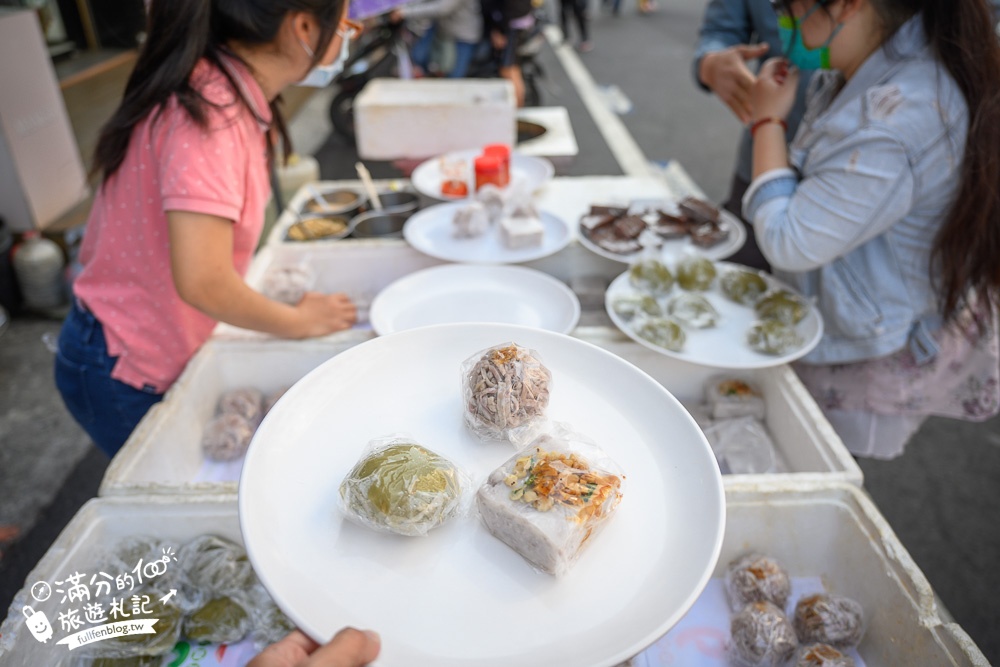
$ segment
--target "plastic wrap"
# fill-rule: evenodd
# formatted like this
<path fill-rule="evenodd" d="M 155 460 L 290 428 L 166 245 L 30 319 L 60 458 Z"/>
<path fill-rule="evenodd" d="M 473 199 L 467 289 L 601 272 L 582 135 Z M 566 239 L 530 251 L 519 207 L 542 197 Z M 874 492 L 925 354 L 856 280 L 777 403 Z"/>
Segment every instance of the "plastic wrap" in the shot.
<path fill-rule="evenodd" d="M 837 649 L 829 645 L 821 643 L 816 643 L 800 647 L 796 653 L 792 667 L 855 667 L 856 664 L 852 657 L 844 654 Z"/>
<path fill-rule="evenodd" d="M 839 648 L 855 647 L 860 643 L 865 630 L 863 610 L 860 604 L 849 598 L 834 595 L 818 594 L 800 599 L 796 606 L 794 616 L 794 626 L 802 642 L 820 642 Z"/>
<path fill-rule="evenodd" d="M 778 290 L 764 296 L 755 304 L 755 310 L 760 320 L 777 320 L 783 324 L 791 326 L 797 324 L 803 320 L 808 312 L 809 305 L 800 297 L 786 290 Z"/>
<path fill-rule="evenodd" d="M 717 421 L 704 430 L 724 474 L 764 474 L 777 472 L 777 460 L 774 441 L 764 425 L 753 417 L 742 417 L 734 419 Z"/>
<path fill-rule="evenodd" d="M 751 603 L 760 602 L 770 602 L 783 610 L 791 593 L 791 583 L 787 572 L 775 559 L 756 553 L 748 553 L 729 563 L 725 576 L 725 589 L 731 608 L 736 612 Z"/>
<path fill-rule="evenodd" d="M 219 398 L 217 414 L 236 414 L 244 418 L 255 428 L 260 424 L 264 413 L 264 398 L 262 392 L 253 388 L 240 388 L 226 392 Z"/>
<path fill-rule="evenodd" d="M 668 312 L 670 316 L 694 328 L 701 329 L 715 327 L 720 317 L 717 311 L 708 300 L 698 294 L 680 294 L 672 299 L 668 305 Z"/>
<path fill-rule="evenodd" d="M 420 445 L 412 438 L 400 435 L 372 441 L 359 461 L 340 484 L 341 506 L 348 518 L 356 523 L 376 530 L 408 536 L 423 536 L 449 519 L 461 513 L 463 491 L 471 485 L 455 465 L 443 457 Z"/>
<path fill-rule="evenodd" d="M 493 184 L 484 184 L 476 193 L 476 200 L 483 205 L 488 215 L 488 220 L 491 225 L 497 225 L 503 216 L 504 210 L 507 203 L 502 190 Z"/>
<path fill-rule="evenodd" d="M 475 238 L 484 235 L 490 228 L 490 215 L 484 204 L 478 201 L 471 201 L 458 209 L 454 214 L 452 230 L 452 235 L 456 238 Z"/>
<path fill-rule="evenodd" d="M 766 415 L 766 405 L 763 393 L 758 386 L 744 379 L 726 375 L 718 375 L 711 378 L 705 383 L 705 398 L 713 417 L 717 419 L 727 419 L 748 416 L 763 420 Z"/>
<path fill-rule="evenodd" d="M 529 447 L 512 457 L 490 475 L 477 494 L 477 503 L 481 518 L 489 531 L 540 570 L 557 576 L 565 573 L 579 557 L 581 550 L 614 513 L 622 499 L 624 476 L 616 465 L 600 448 L 561 428 L 557 433 L 540 436 Z"/>
<path fill-rule="evenodd" d="M 301 300 L 307 291 L 313 289 L 316 277 L 305 263 L 289 265 L 277 265 L 269 267 L 262 280 L 261 291 L 267 297 L 277 301 L 291 305 L 297 305 Z"/>
<path fill-rule="evenodd" d="M 675 352 L 682 350 L 686 340 L 685 332 L 679 323 L 670 318 L 664 317 L 642 317 L 637 319 L 633 325 L 633 330 L 637 336 L 654 345 Z"/>
<path fill-rule="evenodd" d="M 658 259 L 644 258 L 629 267 L 629 282 L 636 289 L 659 296 L 666 294 L 672 289 L 675 281 L 674 275 L 667 266 Z"/>
<path fill-rule="evenodd" d="M 733 301 L 742 305 L 753 306 L 764 294 L 767 290 L 767 282 L 756 272 L 738 269 L 726 271 L 720 279 L 720 286 L 723 294 Z"/>
<path fill-rule="evenodd" d="M 552 381 L 551 373 L 543 364 L 537 352 L 510 342 L 489 348 L 472 356 L 463 363 L 461 371 L 466 425 L 482 439 L 507 439 L 514 443 L 526 440 L 526 436 L 543 423 Z"/>
<path fill-rule="evenodd" d="M 748 605 L 733 617 L 731 624 L 731 653 L 735 663 L 747 667 L 780 667 L 790 659 L 799 645 L 794 629 L 780 608 L 769 602 L 756 602 Z"/>
<path fill-rule="evenodd" d="M 190 615 L 185 621 L 183 627 L 183 633 L 189 639 L 196 642 L 225 643 L 237 642 L 247 635 L 250 629 L 250 618 L 245 608 L 239 603 L 228 597 L 218 597 L 211 600 Z"/>
<path fill-rule="evenodd" d="M 501 240 L 507 248 L 515 249 L 541 245 L 544 240 L 544 226 L 541 221 L 539 213 L 534 203 L 533 188 L 525 179 L 518 179 L 508 187 L 504 211 L 499 224 L 499 232 Z"/>
<path fill-rule="evenodd" d="M 624 319 L 630 319 L 641 313 L 649 316 L 658 317 L 664 315 L 663 310 L 656 298 L 649 294 L 631 294 L 617 297 L 612 304 L 613 311 Z"/>
<path fill-rule="evenodd" d="M 710 289 L 717 275 L 717 271 L 713 262 L 706 258 L 692 253 L 682 256 L 677 262 L 675 267 L 677 281 L 681 288 L 690 291 L 706 291 Z"/>
<path fill-rule="evenodd" d="M 232 413 L 223 413 L 210 420 L 203 431 L 201 445 L 204 456 L 208 459 L 215 461 L 231 461 L 242 457 L 246 452 L 256 430 L 256 426 L 238 414 Z"/>
<path fill-rule="evenodd" d="M 764 320 L 751 325 L 747 332 L 747 343 L 751 349 L 764 354 L 775 355 L 782 355 L 802 346 L 804 342 L 793 327 L 776 320 Z"/>

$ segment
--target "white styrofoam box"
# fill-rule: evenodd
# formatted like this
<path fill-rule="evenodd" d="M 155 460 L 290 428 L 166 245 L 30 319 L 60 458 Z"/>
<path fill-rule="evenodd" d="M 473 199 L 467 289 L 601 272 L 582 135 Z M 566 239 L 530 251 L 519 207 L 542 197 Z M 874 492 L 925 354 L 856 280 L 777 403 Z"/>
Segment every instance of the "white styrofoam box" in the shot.
<path fill-rule="evenodd" d="M 788 568 L 790 576 L 819 576 L 829 592 L 855 599 L 865 609 L 868 627 L 858 652 L 868 667 L 971 665 L 989 665 L 984 656 L 959 628 L 942 622 L 930 584 L 866 493 L 850 484 L 805 482 L 769 482 L 727 485 L 727 526 L 721 554 L 714 577 L 722 577 L 729 562 L 750 549 L 771 555 Z"/>
<path fill-rule="evenodd" d="M 576 157 L 579 153 L 579 149 L 567 109 L 563 107 L 525 107 L 517 110 L 517 120 L 535 123 L 545 128 L 546 132 L 540 137 L 518 144 L 516 150 L 523 155 L 537 156 L 552 159 Z"/>
<path fill-rule="evenodd" d="M 93 499 L 87 502 L 69 523 L 25 580 L 24 586 L 14 598 L 7 618 L 0 629 L 0 663 L 6 667 L 64 667 L 74 657 L 65 645 L 54 645 L 69 633 L 61 632 L 57 622 L 58 614 L 68 610 L 60 601 L 61 596 L 55 592 L 46 602 L 38 602 L 29 594 L 30 587 L 34 582 L 45 581 L 55 590 L 55 582 L 65 580 L 67 575 L 77 572 L 86 573 L 84 584 L 88 583 L 102 554 L 126 538 L 143 536 L 156 538 L 174 544 L 175 551 L 182 544 L 202 535 L 211 534 L 242 544 L 236 499 L 235 495 L 179 497 L 173 496 L 138 496 Z M 46 614 L 55 631 L 54 639 L 44 644 L 36 641 L 25 626 L 21 610 L 26 604 Z"/>
<path fill-rule="evenodd" d="M 308 341 L 209 340 L 197 353 L 161 402 L 143 418 L 107 469 L 99 491 L 99 495 L 236 493 L 238 481 L 198 481 L 206 464 L 200 447 L 204 427 L 214 415 L 219 397 L 226 391 L 244 387 L 258 388 L 266 395 L 291 385 L 333 356 L 373 337 L 370 331 L 351 331 L 334 338 Z"/>
<path fill-rule="evenodd" d="M 366 327 L 368 310 L 376 295 L 397 279 L 416 271 L 446 263 L 420 253 L 402 239 L 372 239 L 324 243 L 320 242 L 310 243 L 269 245 L 260 250 L 253 260 L 245 278 L 251 288 L 260 291 L 267 271 L 273 266 L 304 265 L 317 277 L 311 290 L 326 293 L 345 293 L 358 307 L 358 324 L 355 330 Z M 221 323 L 215 328 L 214 337 L 232 339 L 270 339 L 269 335 Z M 348 332 L 341 332 L 326 338 L 334 340 Z"/>
<path fill-rule="evenodd" d="M 358 155 L 364 159 L 389 160 L 412 158 L 427 158 L 451 151 L 471 149 L 494 143 L 514 145 L 516 138 L 516 100 L 512 83 L 503 79 L 461 79 L 451 80 L 429 79 L 404 80 L 379 78 L 369 82 L 356 99 L 354 109 Z"/>
<path fill-rule="evenodd" d="M 726 487 L 752 480 L 802 480 L 847 482 L 861 487 L 864 478 L 861 470 L 810 394 L 788 365 L 765 369 L 732 371 L 733 376 L 747 379 L 759 385 L 765 396 L 767 412 L 765 422 L 773 437 L 779 458 L 787 465 L 788 472 L 763 475 L 723 475 Z M 610 351 L 632 363 L 658 381 L 686 405 L 702 403 L 705 383 L 708 379 L 725 371 L 693 364 L 655 352 L 630 340 L 616 329 L 604 327 L 580 327 L 572 335 Z"/>

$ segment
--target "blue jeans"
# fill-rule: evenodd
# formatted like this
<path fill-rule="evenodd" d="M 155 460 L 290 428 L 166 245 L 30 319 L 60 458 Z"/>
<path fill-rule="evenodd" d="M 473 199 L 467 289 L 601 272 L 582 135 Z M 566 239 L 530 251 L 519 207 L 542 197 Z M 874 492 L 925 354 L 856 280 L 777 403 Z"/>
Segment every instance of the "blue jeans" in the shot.
<path fill-rule="evenodd" d="M 470 66 L 477 51 L 479 44 L 471 42 L 466 42 L 455 40 L 455 62 L 452 71 L 448 74 L 448 78 L 464 78 L 467 74 Z"/>
<path fill-rule="evenodd" d="M 69 412 L 101 450 L 111 458 L 117 453 L 146 412 L 163 397 L 151 387 L 138 389 L 110 377 L 117 359 L 108 355 L 102 324 L 90 313 L 75 303 L 60 332 L 55 365 L 55 383 Z"/>

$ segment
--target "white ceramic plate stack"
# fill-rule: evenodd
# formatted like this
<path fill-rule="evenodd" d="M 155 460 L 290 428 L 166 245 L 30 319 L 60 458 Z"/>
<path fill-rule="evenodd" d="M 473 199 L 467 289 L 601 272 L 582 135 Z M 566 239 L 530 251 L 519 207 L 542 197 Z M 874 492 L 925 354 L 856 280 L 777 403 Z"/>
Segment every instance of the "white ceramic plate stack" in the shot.
<path fill-rule="evenodd" d="M 721 476 L 706 439 L 680 403 L 652 378 L 609 352 L 573 338 L 541 330 L 500 325 L 458 324 L 415 329 L 375 339 L 338 355 L 292 387 L 261 425 L 246 457 L 239 495 L 241 529 L 253 566 L 276 601 L 298 626 L 316 639 L 327 639 L 345 625 L 378 629 L 383 640 L 378 666 L 487 667 L 573 665 L 612 667 L 643 650 L 672 627 L 694 603 L 716 565 L 724 531 L 725 503 Z M 511 341 L 535 350 L 554 376 L 547 418 L 567 424 L 598 442 L 626 473 L 624 498 L 616 514 L 565 577 L 557 578 L 539 572 L 485 529 L 475 514 L 458 517 L 421 539 L 386 535 L 347 522 L 338 507 L 338 486 L 372 439 L 403 431 L 455 463 L 478 485 L 514 452 L 508 443 L 479 441 L 463 424 L 460 367 L 467 358 L 491 346 Z"/>

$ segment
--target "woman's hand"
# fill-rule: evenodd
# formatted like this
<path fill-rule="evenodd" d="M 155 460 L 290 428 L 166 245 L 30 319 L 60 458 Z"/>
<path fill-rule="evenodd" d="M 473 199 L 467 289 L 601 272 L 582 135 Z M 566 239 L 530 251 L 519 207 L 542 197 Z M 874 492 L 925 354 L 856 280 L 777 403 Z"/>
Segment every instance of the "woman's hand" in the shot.
<path fill-rule="evenodd" d="M 747 61 L 762 57 L 770 47 L 765 43 L 753 45 L 738 45 L 718 51 L 707 53 L 702 57 L 698 75 L 702 83 L 712 90 L 715 95 L 728 106 L 741 122 L 745 124 L 751 121 L 750 92 L 757 79 L 747 66 Z"/>
<path fill-rule="evenodd" d="M 364 632 L 351 628 L 344 628 L 328 644 L 321 646 L 312 641 L 297 629 L 280 641 L 268 647 L 249 663 L 247 667 L 364 667 L 378 656 L 380 648 L 380 639 L 376 633 L 369 631 Z"/>
<path fill-rule="evenodd" d="M 788 61 L 782 58 L 774 58 L 766 61 L 758 74 L 756 82 L 753 86 L 750 94 L 751 122 L 766 118 L 778 118 L 784 120 L 790 112 L 794 104 L 799 78 L 799 73 L 798 69 L 790 67 Z"/>
<path fill-rule="evenodd" d="M 357 320 L 357 310 L 355 305 L 344 293 L 339 293 L 330 295 L 312 292 L 307 292 L 296 306 L 296 312 L 301 321 L 297 337 L 302 338 L 312 338 L 326 335 L 349 328 L 354 325 Z"/>

